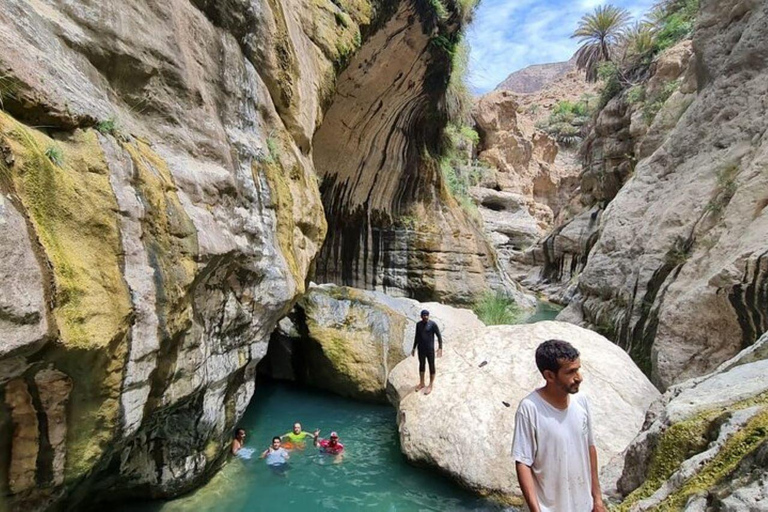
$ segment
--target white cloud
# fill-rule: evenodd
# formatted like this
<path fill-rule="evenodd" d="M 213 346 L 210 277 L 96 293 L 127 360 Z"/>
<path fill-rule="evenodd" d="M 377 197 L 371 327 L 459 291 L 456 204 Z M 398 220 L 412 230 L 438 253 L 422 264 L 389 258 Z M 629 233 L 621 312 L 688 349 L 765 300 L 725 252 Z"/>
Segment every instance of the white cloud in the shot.
<path fill-rule="evenodd" d="M 469 80 L 472 88 L 480 94 L 492 89 L 512 72 L 534 64 L 562 61 L 571 57 L 577 48 L 577 42 L 570 37 L 581 16 L 604 2 L 600 0 L 580 0 L 576 2 L 569 0 L 482 0 L 475 15 L 475 20 L 469 29 L 468 36 L 471 47 Z M 637 17 L 648 11 L 655 0 L 613 0 L 614 4 L 627 8 Z"/>

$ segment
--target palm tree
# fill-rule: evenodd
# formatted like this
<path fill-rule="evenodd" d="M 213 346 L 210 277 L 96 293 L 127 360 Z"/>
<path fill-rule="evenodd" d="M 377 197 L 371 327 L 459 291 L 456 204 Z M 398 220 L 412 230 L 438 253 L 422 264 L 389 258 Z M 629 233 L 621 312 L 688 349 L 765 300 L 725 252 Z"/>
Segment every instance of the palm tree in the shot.
<path fill-rule="evenodd" d="M 612 51 L 621 40 L 623 33 L 632 17 L 627 10 L 609 4 L 596 7 L 593 13 L 584 15 L 579 22 L 578 27 L 571 37 L 578 38 L 581 45 L 576 54 L 578 68 L 586 71 L 586 79 L 591 82 L 597 81 L 597 69 L 601 62 L 611 61 Z"/>
<path fill-rule="evenodd" d="M 635 23 L 625 31 L 622 43 L 623 49 L 622 64 L 627 67 L 637 66 L 650 57 L 654 53 L 655 37 L 655 26 L 647 21 L 641 21 Z"/>

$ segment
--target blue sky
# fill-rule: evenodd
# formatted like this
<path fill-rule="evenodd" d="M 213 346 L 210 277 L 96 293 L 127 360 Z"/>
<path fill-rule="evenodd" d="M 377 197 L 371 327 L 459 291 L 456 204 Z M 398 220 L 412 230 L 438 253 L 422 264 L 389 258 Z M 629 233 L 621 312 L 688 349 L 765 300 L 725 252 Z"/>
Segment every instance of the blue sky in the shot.
<path fill-rule="evenodd" d="M 471 47 L 469 73 L 470 86 L 476 93 L 483 93 L 492 89 L 512 72 L 533 64 L 555 62 L 569 59 L 577 49 L 577 41 L 569 38 L 583 14 L 606 2 L 602 0 L 481 0 L 475 14 L 474 20 L 468 31 L 468 36 Z M 638 18 L 645 14 L 657 0 L 613 0 L 609 3 L 627 8 Z"/>

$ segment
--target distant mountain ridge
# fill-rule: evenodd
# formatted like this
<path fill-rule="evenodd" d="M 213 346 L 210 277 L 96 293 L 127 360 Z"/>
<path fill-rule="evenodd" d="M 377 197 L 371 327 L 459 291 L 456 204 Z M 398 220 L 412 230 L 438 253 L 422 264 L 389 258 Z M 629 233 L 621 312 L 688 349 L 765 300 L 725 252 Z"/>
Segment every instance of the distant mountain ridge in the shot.
<path fill-rule="evenodd" d="M 575 57 L 567 61 L 554 63 L 532 65 L 518 71 L 512 73 L 494 89 L 497 90 L 508 90 L 515 93 L 522 94 L 536 93 L 542 90 L 559 78 L 576 69 Z"/>

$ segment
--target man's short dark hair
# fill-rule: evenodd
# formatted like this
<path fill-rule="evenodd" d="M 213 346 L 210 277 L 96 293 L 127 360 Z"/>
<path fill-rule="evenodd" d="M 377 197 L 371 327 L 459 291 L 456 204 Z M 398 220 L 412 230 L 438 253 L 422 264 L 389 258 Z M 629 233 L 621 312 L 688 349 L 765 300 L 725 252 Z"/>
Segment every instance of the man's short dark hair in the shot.
<path fill-rule="evenodd" d="M 245 429 L 241 427 L 237 427 L 234 432 L 233 436 L 236 437 L 241 431 L 244 433 L 245 433 Z"/>
<path fill-rule="evenodd" d="M 537 347 L 535 355 L 536 365 L 542 374 L 546 369 L 557 373 L 560 368 L 560 360 L 573 361 L 580 357 L 579 351 L 566 341 L 555 339 L 551 339 L 542 343 Z"/>
<path fill-rule="evenodd" d="M 272 442 L 276 441 L 274 440 L 281 441 L 281 438 L 279 436 L 275 436 L 272 438 Z"/>

